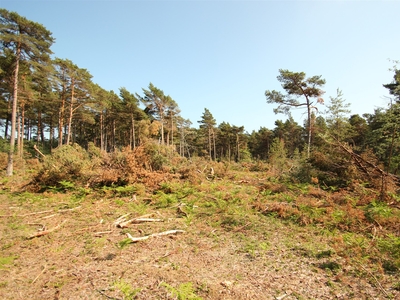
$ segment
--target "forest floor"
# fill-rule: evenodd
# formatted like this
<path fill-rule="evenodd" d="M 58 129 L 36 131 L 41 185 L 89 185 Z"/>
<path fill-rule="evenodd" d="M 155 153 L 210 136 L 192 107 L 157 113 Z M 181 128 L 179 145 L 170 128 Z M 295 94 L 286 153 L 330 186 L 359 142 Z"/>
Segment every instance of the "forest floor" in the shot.
<path fill-rule="evenodd" d="M 373 264 L 368 256 L 345 254 L 343 236 L 315 225 L 300 225 L 254 209 L 261 180 L 238 175 L 227 182 L 205 181 L 198 185 L 166 183 L 160 191 L 150 193 L 144 189 L 128 194 L 123 189 L 105 190 L 96 193 L 89 190 L 56 191 L 43 193 L 20 192 L 9 182 L 0 188 L 0 299 L 286 299 L 400 299 L 400 277 L 398 273 L 389 274 Z M 147 239 L 134 242 L 128 237 L 147 237 Z"/>

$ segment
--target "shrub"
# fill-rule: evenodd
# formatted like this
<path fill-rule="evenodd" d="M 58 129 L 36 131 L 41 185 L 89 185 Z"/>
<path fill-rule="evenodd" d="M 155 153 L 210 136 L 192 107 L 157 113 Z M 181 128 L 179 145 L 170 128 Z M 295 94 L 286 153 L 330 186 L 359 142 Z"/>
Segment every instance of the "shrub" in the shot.
<path fill-rule="evenodd" d="M 43 188 L 50 187 L 56 187 L 60 186 L 60 182 L 73 181 L 82 182 L 86 182 L 93 174 L 94 165 L 86 151 L 76 144 L 73 145 L 64 145 L 55 149 L 51 155 L 44 158 L 44 161 L 41 169 L 33 181 L 38 184 Z"/>

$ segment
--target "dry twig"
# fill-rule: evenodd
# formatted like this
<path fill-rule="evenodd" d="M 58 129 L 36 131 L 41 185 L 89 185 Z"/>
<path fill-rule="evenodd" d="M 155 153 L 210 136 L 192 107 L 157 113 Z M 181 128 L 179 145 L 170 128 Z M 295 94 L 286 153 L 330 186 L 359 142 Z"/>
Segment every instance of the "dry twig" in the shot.
<path fill-rule="evenodd" d="M 116 221 L 115 219 L 114 224 L 117 228 L 119 224 L 126 221 L 126 217 L 130 215 L 130 213 L 127 213 L 127 214 L 120 216 Z"/>
<path fill-rule="evenodd" d="M 149 214 L 138 217 L 128 220 L 125 218 L 131 214 L 129 213 L 119 217 L 115 222 L 114 220 L 114 225 L 119 228 L 126 228 L 129 224 L 136 223 L 136 224 L 146 222 L 162 222 L 165 220 L 161 219 L 157 219 L 149 218 L 149 217 L 154 215 L 154 213 Z"/>
<path fill-rule="evenodd" d="M 149 235 L 141 237 L 132 237 L 128 232 L 126 236 L 134 242 L 136 242 L 146 240 L 150 238 L 150 237 L 154 237 L 168 235 L 180 233 L 184 233 L 186 231 L 182 230 L 171 230 L 163 232 L 162 232 Z"/>
<path fill-rule="evenodd" d="M 36 215 L 48 213 L 51 213 L 55 211 L 51 210 L 44 210 L 46 211 L 42 211 L 36 212 L 28 213 L 20 215 L 0 215 L 0 217 L 24 217 Z M 82 206 L 79 206 L 74 208 L 68 209 L 59 210 L 58 213 L 62 213 L 75 210 L 80 208 Z M 53 215 L 49 215 L 51 216 L 43 217 L 44 218 L 49 218 L 55 216 Z"/>
<path fill-rule="evenodd" d="M 369 274 L 376 282 L 377 283 L 377 287 L 385 294 L 385 296 L 389 298 L 389 296 L 385 289 L 382 286 L 376 277 L 369 271 L 359 262 L 357 262 L 363 270 Z"/>
<path fill-rule="evenodd" d="M 40 237 L 41 236 L 46 235 L 60 228 L 67 220 L 64 220 L 63 222 L 56 226 L 48 230 L 42 231 L 40 231 L 28 237 L 28 239 L 32 239 L 36 237 Z"/>
<path fill-rule="evenodd" d="M 58 213 L 62 213 L 76 210 L 80 208 L 81 208 L 81 206 L 77 206 L 77 207 L 66 209 L 58 210 Z"/>
<path fill-rule="evenodd" d="M 41 271 L 31 283 L 32 284 L 34 284 L 39 277 L 45 272 L 46 268 L 46 267 L 45 265 L 42 271 Z"/>
<path fill-rule="evenodd" d="M 96 232 L 95 231 L 94 236 L 99 236 L 100 238 L 103 234 L 107 234 L 112 233 L 112 230 L 110 230 L 108 231 Z"/>
<path fill-rule="evenodd" d="M 25 214 L 21 215 L 0 215 L 0 217 L 23 217 L 30 216 L 34 215 L 47 213 L 52 212 L 54 211 L 51 210 L 45 210 L 47 211 L 42 211 L 30 213 Z"/>
<path fill-rule="evenodd" d="M 121 300 L 123 299 L 112 297 L 106 294 L 103 290 L 97 289 L 97 290 L 100 294 L 108 299 L 113 300 Z"/>
<path fill-rule="evenodd" d="M 119 228 L 124 228 L 128 227 L 129 224 L 135 224 L 147 222 L 161 222 L 165 221 L 162 219 L 144 218 L 134 218 L 136 219 L 127 220 L 129 221 L 122 222 L 116 225 Z"/>

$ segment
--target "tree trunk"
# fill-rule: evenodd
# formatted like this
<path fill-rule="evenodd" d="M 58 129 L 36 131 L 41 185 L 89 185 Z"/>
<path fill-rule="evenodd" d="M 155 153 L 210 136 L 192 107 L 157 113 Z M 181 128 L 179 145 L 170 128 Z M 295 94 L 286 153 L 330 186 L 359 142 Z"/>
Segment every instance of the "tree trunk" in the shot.
<path fill-rule="evenodd" d="M 308 123 L 308 135 L 307 152 L 307 158 L 311 157 L 310 156 L 311 140 L 312 131 L 311 114 L 311 109 L 309 100 L 307 96 L 306 97 L 307 105 Z"/>
<path fill-rule="evenodd" d="M 34 126 L 33 119 L 32 121 L 29 117 L 26 122 L 26 138 L 28 141 L 32 141 L 33 127 Z"/>
<path fill-rule="evenodd" d="M 174 143 L 174 139 L 173 124 L 173 117 L 171 113 L 171 144 L 173 147 Z"/>
<path fill-rule="evenodd" d="M 135 122 L 133 114 L 132 114 L 131 118 L 132 126 L 132 133 L 133 149 L 137 148 L 136 147 L 136 143 L 135 128 Z"/>
<path fill-rule="evenodd" d="M 38 117 L 37 123 L 38 121 L 37 128 L 37 143 L 39 143 L 39 141 L 42 145 L 43 147 L 44 143 L 44 133 L 42 121 L 42 114 L 40 108 L 38 111 Z M 50 140 L 51 142 L 51 139 Z"/>
<path fill-rule="evenodd" d="M 69 145 L 71 139 L 72 127 L 73 112 L 74 100 L 74 92 L 75 82 L 74 78 L 71 78 L 71 92 L 70 107 L 67 131 L 67 139 L 66 144 Z"/>
<path fill-rule="evenodd" d="M 20 157 L 20 146 L 21 128 L 21 119 L 20 114 L 18 108 L 17 108 L 16 125 L 16 140 L 17 146 L 16 144 L 17 157 Z"/>
<path fill-rule="evenodd" d="M 53 148 L 54 136 L 53 120 L 51 119 L 49 126 L 49 136 L 50 146 L 50 150 L 51 152 Z M 44 141 L 43 139 L 43 143 L 44 145 Z"/>
<path fill-rule="evenodd" d="M 63 143 L 63 133 L 64 121 L 64 117 L 66 97 L 66 87 L 64 82 L 63 85 L 63 89 L 61 97 L 62 97 L 61 102 L 61 106 L 59 112 L 58 134 L 58 146 L 61 146 Z"/>
<path fill-rule="evenodd" d="M 237 158 L 237 162 L 241 161 L 240 160 L 240 156 L 239 141 L 239 136 L 240 135 L 236 134 L 236 150 L 237 154 L 236 152 Z"/>
<path fill-rule="evenodd" d="M 4 139 L 8 139 L 8 132 L 9 126 L 11 115 L 10 116 L 11 106 L 11 95 L 8 96 L 7 107 L 6 119 L 5 126 L 4 135 Z"/>
<path fill-rule="evenodd" d="M 159 119 L 161 126 L 160 130 L 161 134 L 161 145 L 164 145 L 165 144 L 164 131 L 164 127 L 165 123 L 163 112 L 161 109 L 157 109 L 159 110 L 160 119 Z"/>
<path fill-rule="evenodd" d="M 389 151 L 388 163 L 387 168 L 387 172 L 390 173 L 391 169 L 391 163 L 393 155 L 394 144 L 397 130 L 397 124 L 395 124 L 391 135 L 391 141 Z"/>
<path fill-rule="evenodd" d="M 23 158 L 24 137 L 25 129 L 25 106 L 22 102 L 21 107 L 21 114 L 20 123 L 18 126 L 18 157 Z"/>
<path fill-rule="evenodd" d="M 100 147 L 101 151 L 105 151 L 105 146 L 104 139 L 105 141 L 104 135 L 105 137 L 104 128 L 104 117 L 103 110 L 100 115 Z"/>
<path fill-rule="evenodd" d="M 13 96 L 12 114 L 11 119 L 11 126 L 10 145 L 7 168 L 6 173 L 7 176 L 12 176 L 13 172 L 13 165 L 15 142 L 16 117 L 17 113 L 18 86 L 19 64 L 20 57 L 21 53 L 21 45 L 22 44 L 18 43 L 16 51 L 16 64 L 14 72 Z"/>
<path fill-rule="evenodd" d="M 216 144 L 215 133 L 213 129 L 212 130 L 213 146 L 213 156 L 215 162 L 216 160 Z"/>
<path fill-rule="evenodd" d="M 212 155 L 211 150 L 212 146 L 211 139 L 211 128 L 209 128 L 208 131 L 208 144 L 209 158 L 211 162 L 212 159 Z"/>
<path fill-rule="evenodd" d="M 116 149 L 116 121 L 117 120 L 113 119 L 112 126 L 112 147 L 114 153 Z"/>
<path fill-rule="evenodd" d="M 163 146 L 165 142 L 164 137 L 164 121 L 165 120 L 161 119 L 161 143 Z"/>

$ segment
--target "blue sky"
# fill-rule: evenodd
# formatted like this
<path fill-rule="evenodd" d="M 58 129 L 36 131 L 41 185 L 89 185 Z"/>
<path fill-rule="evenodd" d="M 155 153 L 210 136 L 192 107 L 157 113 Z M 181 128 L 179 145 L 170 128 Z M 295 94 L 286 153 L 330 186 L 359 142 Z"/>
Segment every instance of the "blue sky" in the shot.
<path fill-rule="evenodd" d="M 227 1 L 196 0 L 165 1 L 106 1 L 94 0 L 44 1 L 0 0 L 0 7 L 13 11 L 31 20 L 42 24 L 53 33 L 56 41 L 52 48 L 54 56 L 71 60 L 81 68 L 87 69 L 93 76 L 93 81 L 105 89 L 117 92 L 121 86 L 133 93 L 140 93 L 151 82 L 173 98 L 179 105 L 182 117 L 192 120 L 193 127 L 197 127 L 205 108 L 210 110 L 218 124 L 225 122 L 238 126 L 244 126 L 247 132 L 265 127 L 273 130 L 275 120 L 286 120 L 286 115 L 274 115 L 273 110 L 276 105 L 266 104 L 265 90 L 282 90 L 277 78 L 280 69 L 305 72 L 307 76 L 322 75 L 326 80 L 324 100 L 328 102 L 330 97 L 335 97 L 337 88 L 341 89 L 353 114 L 373 113 L 376 107 L 386 107 L 388 93 L 381 85 L 392 81 L 393 73 L 388 70 L 394 64 L 388 60 L 400 60 L 399 15 L 400 1 Z M 304 110 L 296 110 L 293 115 L 296 122 L 302 125 L 305 118 Z"/>

